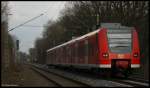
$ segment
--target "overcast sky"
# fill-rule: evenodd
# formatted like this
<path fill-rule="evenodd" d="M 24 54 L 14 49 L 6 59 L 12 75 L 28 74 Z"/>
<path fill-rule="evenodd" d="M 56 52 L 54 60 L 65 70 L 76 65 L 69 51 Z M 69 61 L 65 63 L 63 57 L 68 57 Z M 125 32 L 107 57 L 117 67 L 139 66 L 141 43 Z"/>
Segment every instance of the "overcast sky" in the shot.
<path fill-rule="evenodd" d="M 60 13 L 65 7 L 66 2 L 62 1 L 42 1 L 11 1 L 10 3 L 9 1 L 10 13 L 13 14 L 9 16 L 9 29 L 10 29 L 29 20 L 41 14 L 42 13 L 44 13 L 44 15 L 24 25 L 40 26 L 42 27 L 30 27 L 24 26 L 17 28 L 12 31 L 10 31 L 10 34 L 15 35 L 20 41 L 20 51 L 22 51 L 28 53 L 29 48 L 33 47 L 36 39 L 42 37 L 43 25 L 45 24 L 50 20 L 55 20 L 59 17 Z"/>

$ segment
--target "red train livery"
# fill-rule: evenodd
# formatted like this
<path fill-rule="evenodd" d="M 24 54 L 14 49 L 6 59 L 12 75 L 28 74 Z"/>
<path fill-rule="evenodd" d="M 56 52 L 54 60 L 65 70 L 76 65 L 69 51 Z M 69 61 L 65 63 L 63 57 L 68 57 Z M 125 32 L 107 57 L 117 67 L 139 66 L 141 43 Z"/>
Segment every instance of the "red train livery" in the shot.
<path fill-rule="evenodd" d="M 47 51 L 47 59 L 46 64 L 50 65 L 73 66 L 87 68 L 98 68 L 99 70 L 103 68 L 103 69 L 106 68 L 111 70 L 114 69 L 121 70 L 119 69 L 126 71 L 126 70 L 130 70 L 132 68 L 139 68 L 140 66 L 140 53 L 139 46 L 138 35 L 134 27 L 128 27 L 119 25 L 121 24 L 115 23 L 103 23 L 99 29 L 77 38 L 60 45 L 57 46 L 48 50 Z"/>

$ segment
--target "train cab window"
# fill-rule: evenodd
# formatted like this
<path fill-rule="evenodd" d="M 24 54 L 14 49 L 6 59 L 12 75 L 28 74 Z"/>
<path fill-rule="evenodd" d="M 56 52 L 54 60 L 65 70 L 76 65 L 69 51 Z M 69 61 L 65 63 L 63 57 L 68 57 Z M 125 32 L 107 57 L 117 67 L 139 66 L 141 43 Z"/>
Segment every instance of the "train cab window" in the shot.
<path fill-rule="evenodd" d="M 131 29 L 109 29 L 107 32 L 108 41 L 110 50 L 112 51 L 110 52 L 119 53 L 124 53 L 131 52 L 132 37 L 132 34 Z"/>

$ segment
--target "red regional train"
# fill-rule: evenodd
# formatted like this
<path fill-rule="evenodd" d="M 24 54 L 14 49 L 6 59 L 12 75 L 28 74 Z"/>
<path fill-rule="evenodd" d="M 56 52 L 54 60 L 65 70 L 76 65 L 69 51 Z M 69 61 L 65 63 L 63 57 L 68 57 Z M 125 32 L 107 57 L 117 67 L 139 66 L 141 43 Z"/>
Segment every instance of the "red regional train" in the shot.
<path fill-rule="evenodd" d="M 132 70 L 131 69 L 139 68 L 140 66 L 140 53 L 139 46 L 138 35 L 134 27 L 130 27 L 122 26 L 121 24 L 117 23 L 102 23 L 100 28 L 97 29 L 99 30 L 96 30 L 80 37 L 73 39 L 63 44 L 57 46 L 53 48 L 47 50 L 47 57 L 46 64 L 49 65 L 58 65 L 65 66 L 78 67 L 90 69 L 106 70 L 106 71 L 110 70 L 111 72 L 115 74 L 119 72 L 125 76 L 128 76 L 128 72 Z"/>

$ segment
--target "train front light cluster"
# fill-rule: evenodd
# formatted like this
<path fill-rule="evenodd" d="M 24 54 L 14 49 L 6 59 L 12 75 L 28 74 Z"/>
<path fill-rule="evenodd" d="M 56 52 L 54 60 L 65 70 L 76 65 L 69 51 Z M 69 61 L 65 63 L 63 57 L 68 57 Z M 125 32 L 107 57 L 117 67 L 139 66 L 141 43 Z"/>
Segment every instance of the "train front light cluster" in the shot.
<path fill-rule="evenodd" d="M 105 58 L 108 58 L 109 57 L 108 53 L 104 53 L 101 55 Z"/>
<path fill-rule="evenodd" d="M 138 53 L 134 53 L 133 55 L 134 57 L 138 57 L 139 56 Z"/>

